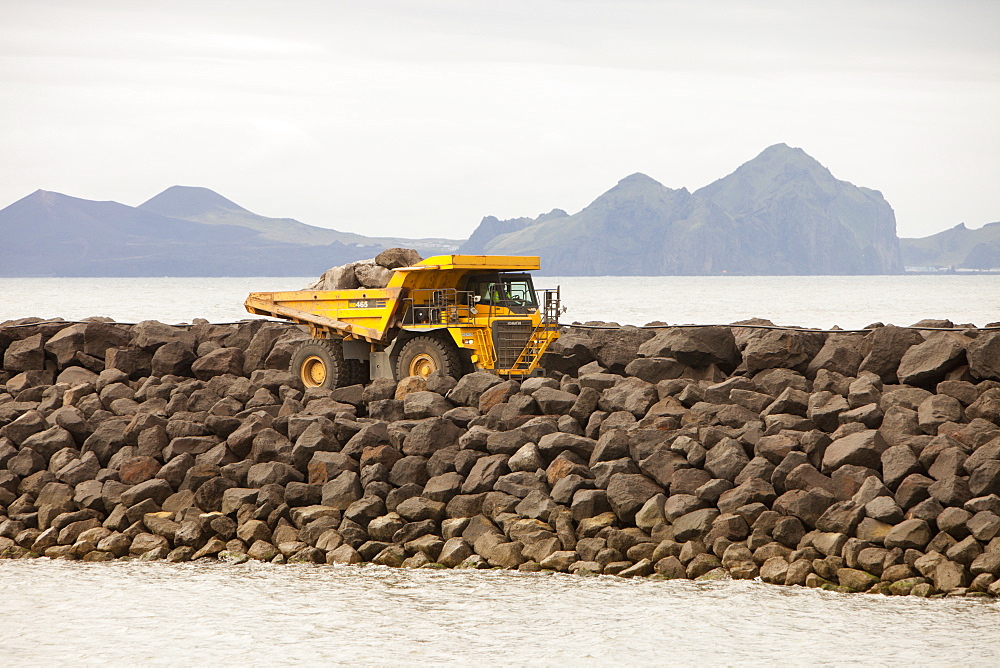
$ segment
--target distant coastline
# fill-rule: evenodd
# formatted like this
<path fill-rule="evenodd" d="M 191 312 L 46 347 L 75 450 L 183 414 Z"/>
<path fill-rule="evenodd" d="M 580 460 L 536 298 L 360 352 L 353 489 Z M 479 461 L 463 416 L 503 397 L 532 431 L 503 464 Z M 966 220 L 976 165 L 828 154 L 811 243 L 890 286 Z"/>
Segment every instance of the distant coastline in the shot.
<path fill-rule="evenodd" d="M 1000 268 L 980 269 L 973 269 L 950 267 L 945 268 L 941 267 L 904 267 L 904 274 L 923 275 L 976 275 L 980 274 L 991 275 L 996 275 L 1000 274 Z"/>

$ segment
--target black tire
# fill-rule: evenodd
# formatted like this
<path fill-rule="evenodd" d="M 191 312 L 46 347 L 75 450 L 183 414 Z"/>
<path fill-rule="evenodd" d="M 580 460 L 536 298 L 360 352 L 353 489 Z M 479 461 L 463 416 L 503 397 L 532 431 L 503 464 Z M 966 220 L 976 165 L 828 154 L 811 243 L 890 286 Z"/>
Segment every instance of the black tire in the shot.
<path fill-rule="evenodd" d="M 342 382 L 342 386 L 347 386 L 361 384 L 367 384 L 370 379 L 369 363 L 365 360 L 353 359 L 345 359 L 343 365 Z"/>
<path fill-rule="evenodd" d="M 292 356 L 289 367 L 289 371 L 300 380 L 307 389 L 316 387 L 326 389 L 331 389 L 342 386 L 345 373 L 345 361 L 343 357 L 343 350 L 339 340 L 323 340 L 315 339 L 301 345 Z"/>
<path fill-rule="evenodd" d="M 406 342 L 400 351 L 396 365 L 396 376 L 397 380 L 413 375 L 427 376 L 436 371 L 440 371 L 447 375 L 457 378 L 462 377 L 462 362 L 457 347 L 452 343 L 436 336 L 421 335 L 413 338 Z"/>

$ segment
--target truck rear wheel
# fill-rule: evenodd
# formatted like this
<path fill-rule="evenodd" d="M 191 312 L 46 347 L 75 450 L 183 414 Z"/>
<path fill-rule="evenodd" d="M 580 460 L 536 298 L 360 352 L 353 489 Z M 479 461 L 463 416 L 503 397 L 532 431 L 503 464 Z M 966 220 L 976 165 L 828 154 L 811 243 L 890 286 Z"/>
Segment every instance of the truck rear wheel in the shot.
<path fill-rule="evenodd" d="M 342 385 L 344 378 L 344 361 L 343 352 L 339 341 L 321 340 L 313 340 L 300 346 L 293 355 L 289 367 L 290 372 L 298 377 L 306 388 L 317 388 L 332 389 Z"/>
<path fill-rule="evenodd" d="M 343 386 L 347 386 L 367 383 L 370 379 L 369 362 L 357 359 L 345 359 L 342 368 L 341 381 Z"/>
<path fill-rule="evenodd" d="M 454 345 L 435 336 L 421 335 L 411 339 L 404 344 L 399 354 L 396 366 L 396 378 L 400 379 L 410 376 L 418 376 L 427 377 L 436 370 L 459 379 L 462 374 L 462 363 L 457 349 Z"/>

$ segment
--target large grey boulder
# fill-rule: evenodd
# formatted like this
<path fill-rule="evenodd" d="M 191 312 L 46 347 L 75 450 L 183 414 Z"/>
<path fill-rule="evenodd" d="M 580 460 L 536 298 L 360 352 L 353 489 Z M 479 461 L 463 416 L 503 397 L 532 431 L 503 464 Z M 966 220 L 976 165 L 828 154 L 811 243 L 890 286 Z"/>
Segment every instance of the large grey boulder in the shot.
<path fill-rule="evenodd" d="M 197 343 L 195 335 L 187 328 L 169 325 L 153 320 L 141 321 L 132 328 L 131 345 L 149 352 L 153 352 L 161 346 L 171 342 L 178 342 L 194 349 Z"/>
<path fill-rule="evenodd" d="M 974 377 L 982 379 L 1000 380 L 1000 332 L 996 331 L 983 332 L 976 338 L 970 341 L 966 349 L 970 372 Z"/>
<path fill-rule="evenodd" d="M 891 447 L 882 452 L 880 457 L 882 465 L 883 479 L 888 488 L 894 488 L 905 478 L 909 475 L 923 470 L 916 456 L 910 447 L 904 444 Z"/>
<path fill-rule="evenodd" d="M 373 260 L 362 260 L 354 263 L 354 272 L 362 288 L 382 288 L 386 287 L 393 274 L 393 271 L 384 267 L 380 266 Z"/>
<path fill-rule="evenodd" d="M 728 327 L 714 326 L 693 328 L 680 327 L 663 330 L 639 347 L 638 354 L 644 357 L 672 358 L 684 365 L 699 368 L 715 364 L 729 372 L 740 363 L 741 357 L 732 330 Z"/>
<path fill-rule="evenodd" d="M 705 462 L 705 468 L 716 478 L 724 479 L 732 482 L 748 463 L 750 460 L 740 443 L 733 439 L 727 437 L 709 450 Z"/>
<path fill-rule="evenodd" d="M 360 288 L 361 286 L 352 264 L 334 267 L 324 272 L 320 278 L 314 283 L 307 287 L 308 290 L 343 290 Z"/>
<path fill-rule="evenodd" d="M 197 359 L 197 355 L 192 347 L 180 341 L 171 341 L 159 347 L 153 355 L 150 362 L 152 375 L 157 376 L 170 375 L 187 376 L 191 375 L 191 366 Z M 131 370 L 121 369 L 127 373 L 132 374 Z M 237 373 L 243 372 L 241 368 Z"/>
<path fill-rule="evenodd" d="M 970 492 L 978 496 L 983 496 L 991 494 L 1000 494 L 1000 461 L 992 460 L 984 462 L 975 468 L 972 473 L 969 480 Z"/>
<path fill-rule="evenodd" d="M 363 492 L 358 474 L 352 471 L 343 471 L 340 475 L 326 483 L 322 489 L 321 505 L 332 507 L 339 510 L 345 510 L 353 503 L 362 497 Z"/>
<path fill-rule="evenodd" d="M 965 349 L 969 342 L 969 338 L 953 332 L 939 332 L 929 336 L 924 342 L 909 348 L 903 356 L 897 369 L 897 375 L 901 383 L 920 386 L 933 385 L 944 380 L 947 372 L 961 365 L 965 360 Z"/>
<path fill-rule="evenodd" d="M 613 373 L 622 374 L 628 364 L 638 356 L 638 351 L 641 345 L 655 336 L 653 331 L 630 326 L 603 330 L 592 330 L 591 335 L 594 345 L 594 356 L 601 366 Z"/>
<path fill-rule="evenodd" d="M 859 367 L 863 359 L 863 338 L 856 334 L 833 334 L 828 337 L 824 345 L 808 365 L 807 374 L 812 378 L 821 369 L 835 372 L 847 377 L 857 377 Z"/>
<path fill-rule="evenodd" d="M 225 491 L 238 486 L 237 483 L 223 476 L 219 475 L 211 478 L 200 485 L 195 493 L 194 501 L 197 506 L 206 512 L 211 512 L 220 511 L 223 497 Z"/>
<path fill-rule="evenodd" d="M 508 455 L 498 454 L 479 458 L 473 466 L 462 486 L 462 493 L 467 495 L 491 491 L 499 478 L 510 472 L 507 465 Z"/>
<path fill-rule="evenodd" d="M 77 352 L 82 352 L 85 347 L 85 333 L 87 325 L 82 323 L 65 327 L 44 342 L 44 350 L 50 355 L 55 357 L 58 367 L 62 369 L 69 365 L 73 360 Z"/>
<path fill-rule="evenodd" d="M 676 519 L 673 524 L 675 541 L 684 542 L 701 539 L 708 534 L 715 519 L 720 516 L 720 512 L 713 508 L 704 508 L 686 514 Z"/>
<path fill-rule="evenodd" d="M 970 421 L 979 418 L 986 420 L 1000 426 L 1000 388 L 993 387 L 987 390 L 980 395 L 978 399 L 968 406 L 965 412 L 966 416 Z"/>
<path fill-rule="evenodd" d="M 542 457 L 548 460 L 555 458 L 558 454 L 564 451 L 569 451 L 580 457 L 585 461 L 589 461 L 597 444 L 595 440 L 582 436 L 561 432 L 554 432 L 543 436 L 538 442 L 537 447 Z"/>
<path fill-rule="evenodd" d="M 161 505 L 165 499 L 173 493 L 173 490 L 164 479 L 154 478 L 134 486 L 124 491 L 121 496 L 121 502 L 127 506 L 132 506 L 146 499 L 152 499 L 157 505 Z"/>
<path fill-rule="evenodd" d="M 448 419 L 441 417 L 437 417 L 420 421 L 406 436 L 402 445 L 402 452 L 406 455 L 417 455 L 429 457 L 437 451 L 443 448 L 457 443 L 462 433 L 461 429 Z M 423 392 L 415 394 L 425 394 L 439 396 L 433 393 Z"/>
<path fill-rule="evenodd" d="M 81 359 L 81 354 L 102 360 L 105 359 L 107 348 L 127 346 L 131 336 L 124 327 L 109 323 L 93 322 L 85 322 L 66 327 L 51 336 L 45 343 L 45 350 L 56 358 L 59 368 L 64 368 Z"/>
<path fill-rule="evenodd" d="M 253 488 L 259 488 L 269 484 L 285 485 L 292 481 L 303 482 L 304 478 L 303 474 L 288 464 L 276 460 L 252 465 L 247 474 L 247 486 Z"/>
<path fill-rule="evenodd" d="M 407 393 L 403 400 L 404 414 L 407 419 L 416 420 L 441 416 L 454 407 L 454 405 L 438 393 L 424 390 Z"/>
<path fill-rule="evenodd" d="M 578 397 L 571 393 L 560 390 L 547 387 L 541 387 L 531 394 L 542 413 L 548 415 L 561 415 L 568 414 L 574 405 Z"/>
<path fill-rule="evenodd" d="M 864 430 L 845 436 L 834 441 L 828 446 L 824 454 L 822 465 L 824 472 L 831 473 L 846 464 L 877 469 L 881 467 L 881 455 L 889 448 L 881 434 L 876 430 Z"/>
<path fill-rule="evenodd" d="M 834 432 L 839 424 L 841 414 L 849 410 L 848 400 L 840 395 L 825 391 L 810 394 L 806 416 L 821 429 L 828 432 Z"/>
<path fill-rule="evenodd" d="M 488 389 L 505 381 L 496 375 L 486 371 L 480 371 L 463 376 L 454 388 L 448 391 L 446 398 L 457 405 L 470 406 L 474 407 L 478 406 L 481 395 Z"/>
<path fill-rule="evenodd" d="M 807 490 L 789 490 L 776 499 L 773 505 L 773 509 L 782 514 L 798 517 L 806 525 L 814 528 L 827 509 L 836 502 L 836 498 L 824 490 L 819 488 Z"/>
<path fill-rule="evenodd" d="M 655 385 L 636 377 L 629 377 L 604 390 L 599 401 L 599 407 L 607 412 L 628 411 L 637 418 L 642 418 L 653 405 L 660 400 Z"/>
<path fill-rule="evenodd" d="M 3 356 L 3 369 L 10 372 L 21 372 L 30 370 L 43 369 L 45 353 L 43 336 L 39 333 L 21 340 L 13 342 L 8 346 Z"/>
<path fill-rule="evenodd" d="M 921 343 L 925 340 L 917 331 L 903 328 L 892 325 L 888 325 L 873 330 L 870 334 L 866 335 L 862 350 L 865 356 L 859 367 L 859 372 L 871 372 L 877 374 L 885 383 L 896 383 L 898 379 L 896 371 L 903 356 L 911 347 Z"/>
<path fill-rule="evenodd" d="M 947 422 L 960 422 L 962 414 L 961 402 L 953 397 L 943 394 L 935 394 L 924 400 L 917 409 L 918 421 L 920 429 L 929 434 L 936 435 L 938 426 Z"/>
<path fill-rule="evenodd" d="M 782 368 L 805 370 L 809 363 L 818 353 L 824 344 L 826 335 L 820 333 L 783 330 L 758 330 L 754 329 L 746 337 L 746 344 L 743 350 L 743 360 L 748 370 L 753 373 L 767 369 Z"/>
<path fill-rule="evenodd" d="M 932 537 L 931 529 L 926 521 L 919 519 L 908 519 L 894 526 L 885 537 L 885 547 L 892 548 L 923 550 L 930 541 Z"/>
<path fill-rule="evenodd" d="M 389 269 L 412 266 L 418 264 L 423 259 L 418 252 L 412 249 L 400 248 L 390 248 L 381 252 L 374 258 L 374 262 L 380 266 Z"/>
<path fill-rule="evenodd" d="M 651 497 L 665 493 L 662 487 L 644 475 L 640 474 L 617 473 L 611 476 L 607 491 L 607 497 L 613 511 L 620 520 L 628 524 L 634 524 L 636 514 Z"/>

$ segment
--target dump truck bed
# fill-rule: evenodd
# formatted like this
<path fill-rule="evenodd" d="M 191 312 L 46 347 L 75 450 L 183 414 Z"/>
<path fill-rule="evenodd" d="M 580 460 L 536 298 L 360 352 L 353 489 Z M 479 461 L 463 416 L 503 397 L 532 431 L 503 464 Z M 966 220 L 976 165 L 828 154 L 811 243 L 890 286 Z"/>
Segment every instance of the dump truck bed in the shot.
<path fill-rule="evenodd" d="M 340 334 L 372 342 L 384 342 L 388 330 L 396 324 L 395 319 L 404 290 L 400 288 L 362 289 L 355 290 L 266 292 L 251 293 L 244 304 L 249 313 L 286 319 L 316 329 L 336 331 Z"/>

